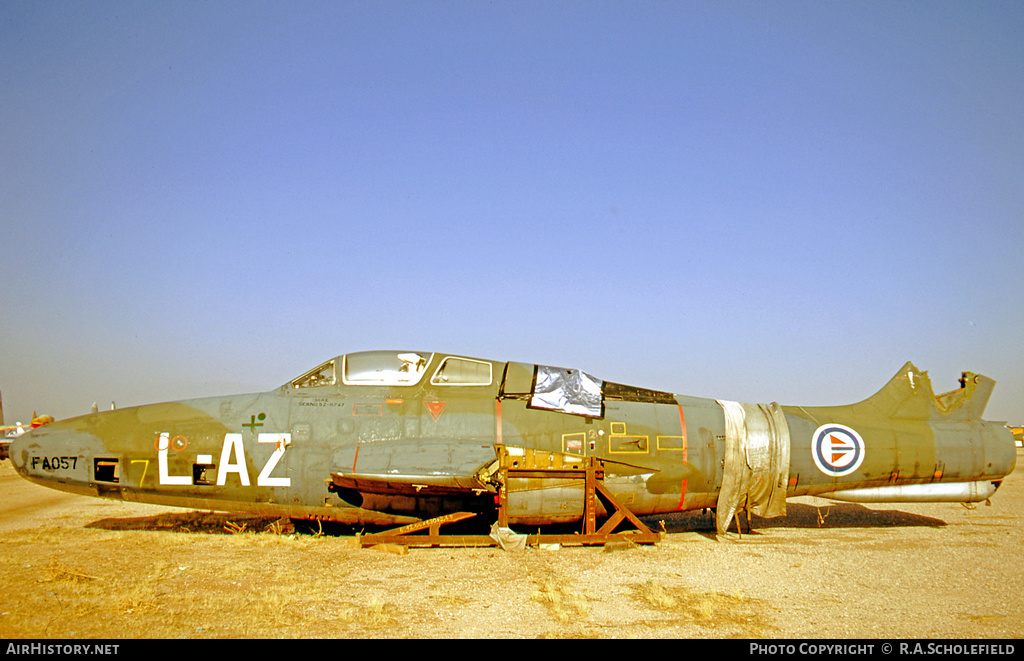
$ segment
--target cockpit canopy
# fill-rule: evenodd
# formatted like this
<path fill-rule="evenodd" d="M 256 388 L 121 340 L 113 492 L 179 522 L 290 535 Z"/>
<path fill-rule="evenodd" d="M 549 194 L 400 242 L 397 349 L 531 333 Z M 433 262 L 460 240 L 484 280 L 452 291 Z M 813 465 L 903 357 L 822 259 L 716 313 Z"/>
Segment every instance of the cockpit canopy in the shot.
<path fill-rule="evenodd" d="M 347 354 L 327 361 L 290 382 L 290 389 L 300 389 L 340 384 L 375 386 L 414 386 L 421 382 L 434 356 L 431 352 L 400 351 L 368 351 Z M 447 355 L 434 371 L 430 380 L 431 385 L 486 386 L 493 384 L 493 368 L 491 362 Z"/>
<path fill-rule="evenodd" d="M 525 399 L 528 407 L 593 418 L 603 418 L 605 400 L 676 404 L 675 396 L 667 392 L 644 389 L 603 381 L 579 370 L 524 363 L 498 363 L 477 359 L 415 351 L 367 351 L 346 354 L 327 361 L 286 384 L 285 389 L 303 389 L 337 385 L 389 387 L 419 385 L 430 370 L 429 385 L 434 386 L 492 386 L 497 378 L 502 384 L 494 394 L 500 399 Z"/>
<path fill-rule="evenodd" d="M 335 369 L 336 359 L 332 359 L 298 377 L 290 382 L 290 387 L 295 389 L 304 388 L 309 388 L 336 384 L 335 373 Z"/>
<path fill-rule="evenodd" d="M 349 354 L 343 356 L 342 382 L 347 385 L 413 385 L 419 382 L 432 357 L 432 353 L 381 351 L 369 351 Z"/>

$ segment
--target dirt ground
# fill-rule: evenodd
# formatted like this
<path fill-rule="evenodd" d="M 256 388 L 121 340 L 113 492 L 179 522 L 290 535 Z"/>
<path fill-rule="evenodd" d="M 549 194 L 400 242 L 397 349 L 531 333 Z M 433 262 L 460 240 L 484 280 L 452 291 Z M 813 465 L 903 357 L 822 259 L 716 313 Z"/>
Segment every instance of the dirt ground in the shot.
<path fill-rule="evenodd" d="M 495 548 L 415 548 L 404 554 L 356 547 L 352 538 L 255 531 L 267 522 L 67 495 L 21 481 L 7 460 L 0 467 L 0 638 L 382 638 L 645 638 L 668 637 L 735 638 L 1018 638 L 1024 635 L 1023 457 L 989 504 L 858 505 L 809 498 L 791 499 L 787 518 L 754 521 L 753 533 L 716 539 L 710 517 L 692 513 L 647 519 L 650 526 L 663 521 L 668 534 L 661 544 L 610 552 L 598 546 L 505 552 Z"/>

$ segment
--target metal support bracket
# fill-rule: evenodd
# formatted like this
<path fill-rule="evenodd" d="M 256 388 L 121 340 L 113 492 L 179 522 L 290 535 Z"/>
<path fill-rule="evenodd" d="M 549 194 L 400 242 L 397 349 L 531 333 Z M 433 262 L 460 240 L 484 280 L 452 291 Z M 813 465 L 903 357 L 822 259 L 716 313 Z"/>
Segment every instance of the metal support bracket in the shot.
<path fill-rule="evenodd" d="M 532 461 L 524 463 L 512 460 L 503 447 L 499 457 L 499 475 L 502 486 L 497 492 L 498 526 L 508 528 L 508 490 L 509 478 L 528 478 L 534 480 L 584 480 L 584 504 L 583 531 L 575 534 L 535 534 L 527 536 L 527 545 L 536 547 L 542 544 L 587 545 L 601 545 L 617 541 L 638 544 L 654 544 L 664 539 L 664 532 L 653 531 L 616 499 L 603 483 L 604 467 L 599 458 L 581 458 L 570 467 L 559 461 L 555 467 Z M 408 546 L 458 546 L 469 547 L 498 545 L 489 535 L 441 535 L 441 526 L 471 518 L 477 514 L 466 512 L 459 512 L 415 523 L 379 533 L 357 535 L 359 546 L 364 547 L 380 544 L 392 544 Z M 598 529 L 597 525 L 598 499 L 602 502 L 609 516 Z M 634 529 L 614 532 L 627 521 Z"/>

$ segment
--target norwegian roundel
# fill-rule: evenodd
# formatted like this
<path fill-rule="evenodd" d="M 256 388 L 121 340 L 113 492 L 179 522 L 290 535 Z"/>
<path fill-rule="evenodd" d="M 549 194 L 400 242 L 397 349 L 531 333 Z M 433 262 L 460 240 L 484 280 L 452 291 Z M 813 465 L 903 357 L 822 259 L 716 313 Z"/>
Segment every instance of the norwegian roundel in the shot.
<path fill-rule="evenodd" d="M 835 423 L 831 423 L 820 426 L 814 434 L 811 449 L 814 462 L 819 469 L 827 475 L 840 477 L 851 473 L 859 468 L 865 456 L 865 449 L 863 440 L 857 432 L 851 428 Z"/>

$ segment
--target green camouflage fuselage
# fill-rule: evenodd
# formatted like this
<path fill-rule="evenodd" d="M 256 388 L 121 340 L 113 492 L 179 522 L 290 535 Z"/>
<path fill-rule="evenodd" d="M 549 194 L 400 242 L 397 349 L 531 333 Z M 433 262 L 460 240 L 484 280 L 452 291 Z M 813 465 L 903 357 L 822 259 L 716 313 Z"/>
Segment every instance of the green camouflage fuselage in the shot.
<path fill-rule="evenodd" d="M 167 505 L 357 523 L 403 522 L 458 511 L 492 512 L 498 489 L 510 488 L 511 523 L 541 524 L 577 520 L 583 515 L 582 489 L 571 482 L 503 485 L 496 478 L 496 447 L 540 451 L 569 464 L 591 456 L 603 460 L 607 487 L 637 516 L 701 508 L 717 509 L 721 530 L 740 507 L 769 517 L 784 514 L 786 497 L 820 494 L 853 501 L 985 500 L 1016 464 L 1013 438 L 1005 426 L 980 419 L 994 381 L 968 372 L 960 389 L 935 397 L 926 373 L 908 363 L 877 395 L 855 405 L 828 407 L 756 405 L 691 397 L 598 381 L 579 371 L 420 352 L 366 352 L 338 357 L 271 392 L 132 407 L 54 422 L 14 440 L 10 458 L 22 477 L 42 485 L 79 494 Z"/>

